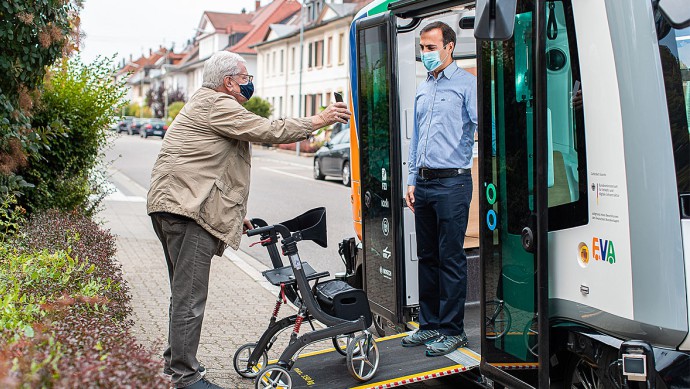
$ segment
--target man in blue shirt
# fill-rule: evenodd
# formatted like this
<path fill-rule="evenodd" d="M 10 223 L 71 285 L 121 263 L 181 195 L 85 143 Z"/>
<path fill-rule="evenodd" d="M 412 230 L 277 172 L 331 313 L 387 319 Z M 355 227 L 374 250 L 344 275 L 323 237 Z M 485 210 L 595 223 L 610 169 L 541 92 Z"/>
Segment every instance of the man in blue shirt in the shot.
<path fill-rule="evenodd" d="M 407 205 L 415 214 L 419 281 L 420 329 L 402 340 L 403 347 L 426 345 L 426 356 L 441 356 L 467 345 L 467 338 L 464 331 L 464 306 L 466 298 L 467 262 L 463 247 L 472 192 L 471 170 L 473 159 L 474 136 L 477 126 L 476 97 L 476 77 L 455 64 L 452 55 L 456 42 L 456 34 L 450 26 L 441 22 L 433 22 L 422 29 L 420 39 L 422 61 L 429 72 L 426 80 L 419 85 L 414 104 L 415 125 L 410 145 L 408 187 L 406 198 Z"/>

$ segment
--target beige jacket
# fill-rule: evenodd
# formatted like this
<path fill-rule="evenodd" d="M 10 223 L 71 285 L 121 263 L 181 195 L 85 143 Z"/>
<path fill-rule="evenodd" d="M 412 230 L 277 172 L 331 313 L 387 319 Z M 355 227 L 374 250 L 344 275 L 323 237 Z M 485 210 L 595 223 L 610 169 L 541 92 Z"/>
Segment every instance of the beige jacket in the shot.
<path fill-rule="evenodd" d="M 251 153 L 250 142 L 275 143 L 290 143 L 306 139 L 312 131 L 311 119 L 282 119 L 271 121 L 247 111 L 232 96 L 201 87 L 189 100 L 169 128 L 152 172 L 151 184 L 147 199 L 147 210 L 149 214 L 156 212 L 167 212 L 191 218 L 213 235 L 236 250 L 239 246 L 246 209 L 250 182 Z"/>

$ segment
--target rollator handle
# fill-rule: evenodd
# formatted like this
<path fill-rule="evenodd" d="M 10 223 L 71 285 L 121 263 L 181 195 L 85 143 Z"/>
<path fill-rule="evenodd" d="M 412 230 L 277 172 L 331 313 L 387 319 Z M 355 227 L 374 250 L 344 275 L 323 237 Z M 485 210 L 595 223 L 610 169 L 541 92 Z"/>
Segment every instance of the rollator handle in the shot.
<path fill-rule="evenodd" d="M 274 226 L 270 225 L 272 226 L 268 226 L 256 228 L 249 230 L 246 231 L 247 236 L 249 237 L 261 234 L 269 233 L 273 232 L 274 228 Z"/>

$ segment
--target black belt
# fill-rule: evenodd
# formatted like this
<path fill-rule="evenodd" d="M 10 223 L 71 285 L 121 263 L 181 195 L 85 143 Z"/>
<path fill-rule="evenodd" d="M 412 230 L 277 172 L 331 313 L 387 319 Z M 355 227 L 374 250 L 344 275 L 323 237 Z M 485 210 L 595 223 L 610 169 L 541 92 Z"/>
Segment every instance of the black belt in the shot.
<path fill-rule="evenodd" d="M 421 167 L 418 171 L 418 176 L 423 179 L 427 180 L 428 179 L 445 178 L 454 177 L 458 175 L 471 174 L 471 169 L 458 168 L 448 169 L 432 169 Z"/>

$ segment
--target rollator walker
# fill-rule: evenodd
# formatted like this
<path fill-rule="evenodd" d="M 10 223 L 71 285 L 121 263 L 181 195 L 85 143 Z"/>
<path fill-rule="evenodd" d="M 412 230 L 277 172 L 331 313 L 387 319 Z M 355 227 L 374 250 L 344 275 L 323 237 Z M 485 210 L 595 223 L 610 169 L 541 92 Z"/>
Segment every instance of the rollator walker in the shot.
<path fill-rule="evenodd" d="M 323 247 L 327 247 L 326 210 L 322 207 L 308 211 L 292 220 L 269 226 L 263 219 L 251 219 L 255 228 L 246 232 L 248 236 L 260 235 L 260 243 L 268 250 L 274 269 L 263 272 L 264 277 L 272 284 L 281 288 L 268 327 L 257 342 L 245 344 L 238 349 L 233 359 L 234 369 L 244 378 L 255 378 L 255 388 L 292 388 L 292 381 L 289 372 L 303 349 L 311 343 L 331 338 L 337 352 L 346 356 L 346 362 L 349 372 L 356 380 L 364 382 L 372 378 L 377 371 L 379 360 L 379 351 L 372 335 L 368 330 L 372 323 L 372 317 L 366 293 L 362 290 L 353 288 L 342 280 L 328 280 L 320 283 L 320 278 L 329 277 L 329 272 L 317 272 L 308 263 L 301 260 L 297 248 L 297 242 L 310 240 Z M 272 347 L 280 332 L 290 327 L 293 328 L 288 345 L 275 364 L 269 365 L 267 353 Z M 278 320 L 278 314 L 280 309 L 288 300 L 298 308 L 298 313 Z M 289 258 L 290 265 L 284 267 L 276 246 L 280 235 L 282 254 Z M 299 335 L 304 320 L 309 321 L 312 331 Z M 322 329 L 315 329 L 311 320 L 316 320 L 327 327 Z M 347 344 L 346 350 L 342 349 L 341 342 L 344 337 Z M 309 286 L 311 281 L 315 282 L 314 286 Z"/>

